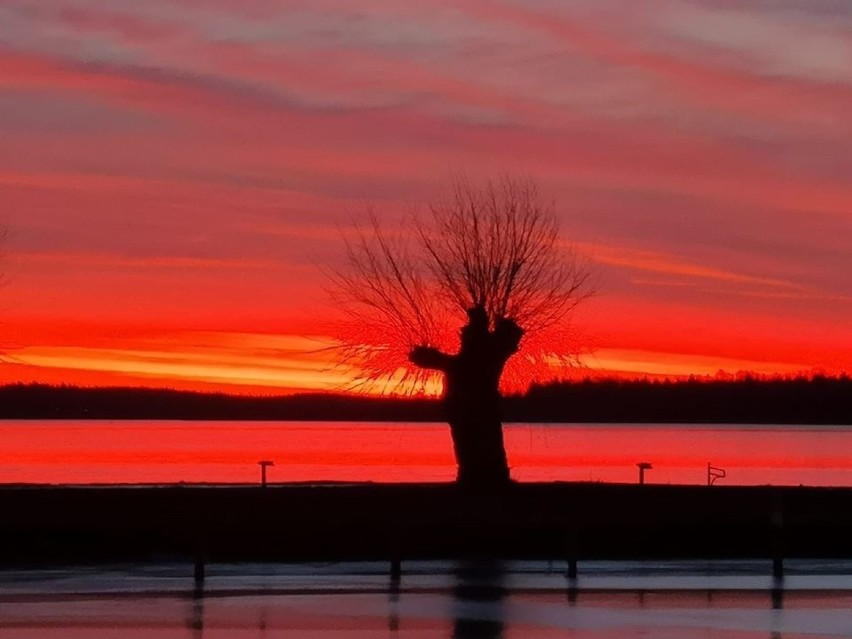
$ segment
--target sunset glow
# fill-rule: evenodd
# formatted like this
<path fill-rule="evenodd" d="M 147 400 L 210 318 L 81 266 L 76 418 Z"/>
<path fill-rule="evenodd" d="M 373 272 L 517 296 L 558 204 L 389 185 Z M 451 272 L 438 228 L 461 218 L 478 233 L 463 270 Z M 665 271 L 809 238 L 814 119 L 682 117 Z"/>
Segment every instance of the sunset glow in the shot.
<path fill-rule="evenodd" d="M 569 330 L 547 341 L 554 350 L 577 349 L 583 368 L 543 367 L 539 376 L 709 376 L 747 372 L 770 375 L 852 372 L 852 182 L 852 8 L 839 3 L 720 3 L 709 0 L 467 1 L 330 1 L 6 0 L 0 4 L 0 218 L 2 226 L 2 382 L 137 385 L 260 394 L 347 389 L 362 375 L 354 361 L 339 366 L 335 354 L 339 313 L 328 301 L 324 272 L 343 264 L 342 234 L 370 203 L 386 225 L 397 228 L 410 207 L 429 202 L 457 171 L 477 179 L 507 171 L 534 177 L 559 211 L 564 241 L 592 263 L 598 293 L 577 310 Z M 365 327 L 364 342 L 380 343 Z M 380 392 L 380 382 L 361 389 Z"/>

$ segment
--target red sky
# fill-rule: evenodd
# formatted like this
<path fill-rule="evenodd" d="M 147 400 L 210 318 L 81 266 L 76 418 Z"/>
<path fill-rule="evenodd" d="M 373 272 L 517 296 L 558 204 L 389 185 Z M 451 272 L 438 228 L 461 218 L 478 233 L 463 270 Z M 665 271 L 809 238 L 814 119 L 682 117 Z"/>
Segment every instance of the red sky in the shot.
<path fill-rule="evenodd" d="M 677 375 L 747 370 L 768 373 L 852 371 L 852 117 L 852 7 L 830 0 L 725 2 L 721 0 L 452 1 L 344 0 L 4 0 L 0 8 L 0 214 L 7 230 L 3 250 L 1 381 L 137 384 L 261 393 L 339 387 L 353 372 L 328 368 L 334 311 L 326 303 L 320 265 L 333 266 L 342 259 L 341 229 L 370 202 L 385 220 L 394 220 L 413 203 L 428 201 L 455 171 L 477 178 L 507 171 L 535 176 L 557 204 L 565 237 L 594 262 L 601 290 L 575 317 L 590 368 L 600 371 Z"/>

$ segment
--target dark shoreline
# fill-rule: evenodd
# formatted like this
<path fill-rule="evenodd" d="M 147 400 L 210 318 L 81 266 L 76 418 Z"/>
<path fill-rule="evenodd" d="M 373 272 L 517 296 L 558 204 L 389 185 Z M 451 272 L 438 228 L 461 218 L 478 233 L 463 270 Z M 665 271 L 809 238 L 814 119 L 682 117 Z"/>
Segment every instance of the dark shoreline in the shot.
<path fill-rule="evenodd" d="M 696 486 L 581 483 L 515 484 L 502 491 L 482 493 L 466 492 L 451 484 L 288 484 L 257 486 L 2 486 L 0 492 L 0 565 L 44 565 L 199 557 L 214 561 L 295 561 L 483 557 L 573 559 L 731 558 L 852 557 L 852 488 L 741 486 Z"/>
<path fill-rule="evenodd" d="M 524 394 L 504 397 L 502 410 L 504 421 L 535 423 L 710 423 L 833 425 L 852 425 L 852 380 L 845 376 L 784 379 L 767 379 L 663 381 L 591 380 L 534 385 Z M 441 404 L 434 398 L 385 398 L 331 393 L 313 393 L 279 396 L 245 396 L 145 388 L 50 386 L 38 384 L 0 385 L 0 419 L 136 419 L 308 421 L 374 421 L 429 422 L 445 420 Z"/>

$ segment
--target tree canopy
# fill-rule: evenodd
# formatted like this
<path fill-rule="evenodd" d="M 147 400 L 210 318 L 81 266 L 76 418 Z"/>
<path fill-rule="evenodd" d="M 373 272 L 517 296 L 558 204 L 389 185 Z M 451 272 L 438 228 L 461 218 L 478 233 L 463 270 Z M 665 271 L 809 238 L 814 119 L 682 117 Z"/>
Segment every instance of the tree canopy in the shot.
<path fill-rule="evenodd" d="M 357 226 L 345 240 L 346 252 L 344 265 L 332 273 L 331 297 L 348 318 L 340 334 L 344 359 L 360 367 L 367 381 L 383 380 L 386 390 L 419 390 L 429 383 L 433 374 L 408 359 L 415 349 L 454 350 L 459 344 L 459 331 L 472 309 L 482 309 L 492 331 L 510 319 L 524 333 L 522 351 L 506 368 L 509 386 L 518 388 L 542 376 L 540 369 L 572 363 L 578 349 L 568 321 L 574 308 L 591 293 L 589 264 L 560 236 L 555 204 L 543 198 L 534 179 L 505 176 L 477 184 L 463 177 L 456 178 L 446 193 L 410 213 L 406 223 L 394 228 L 383 226 L 374 210 L 368 210 L 368 223 Z"/>

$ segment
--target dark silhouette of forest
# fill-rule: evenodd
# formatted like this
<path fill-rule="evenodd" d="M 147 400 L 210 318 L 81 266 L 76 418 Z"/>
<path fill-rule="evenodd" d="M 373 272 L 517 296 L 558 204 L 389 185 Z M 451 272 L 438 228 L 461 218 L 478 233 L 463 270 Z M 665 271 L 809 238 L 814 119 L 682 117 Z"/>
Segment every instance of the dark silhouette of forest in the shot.
<path fill-rule="evenodd" d="M 852 379 L 843 375 L 838 377 L 800 377 L 792 379 L 761 379 L 746 377 L 740 380 L 636 381 L 599 380 L 576 383 L 557 383 L 532 387 L 524 397 L 507 399 L 507 412 L 513 420 L 540 422 L 559 421 L 592 422 L 699 423 L 852 424 Z"/>
<path fill-rule="evenodd" d="M 505 422 L 725 423 L 836 424 L 852 425 L 852 379 L 845 376 L 784 379 L 746 379 L 731 381 L 586 380 L 533 386 L 526 394 L 505 397 L 502 404 Z M 418 398 L 386 398 L 320 393 L 259 397 L 141 388 L 93 388 L 17 384 L 0 387 L 0 419 L 172 419 L 195 420 L 310 420 L 353 421 L 444 421 L 444 413 L 439 400 Z"/>

